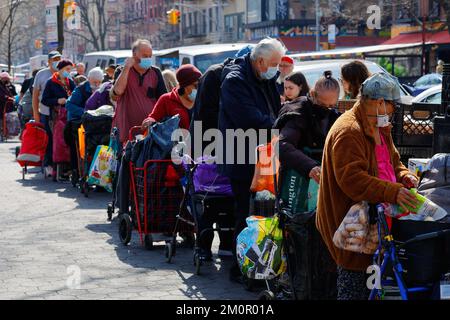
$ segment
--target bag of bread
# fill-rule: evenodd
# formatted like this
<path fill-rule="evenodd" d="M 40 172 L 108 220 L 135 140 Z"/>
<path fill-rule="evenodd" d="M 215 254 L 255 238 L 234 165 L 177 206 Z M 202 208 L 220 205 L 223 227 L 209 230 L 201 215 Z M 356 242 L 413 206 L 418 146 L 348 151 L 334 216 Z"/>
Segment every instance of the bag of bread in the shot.
<path fill-rule="evenodd" d="M 353 205 L 347 213 L 338 229 L 334 234 L 333 241 L 336 247 L 353 252 L 362 253 L 365 251 L 365 247 L 369 233 L 369 206 L 367 202 L 360 202 L 360 203 Z"/>

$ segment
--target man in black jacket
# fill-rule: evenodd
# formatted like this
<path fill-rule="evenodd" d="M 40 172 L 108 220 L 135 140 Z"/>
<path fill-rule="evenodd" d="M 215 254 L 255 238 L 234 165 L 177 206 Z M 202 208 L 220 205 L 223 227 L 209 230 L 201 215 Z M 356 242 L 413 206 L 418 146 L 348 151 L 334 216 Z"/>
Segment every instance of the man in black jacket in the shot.
<path fill-rule="evenodd" d="M 219 116 L 219 128 L 224 138 L 228 130 L 235 131 L 241 129 L 245 131 L 252 129 L 257 131 L 263 129 L 270 131 L 277 117 L 281 105 L 280 96 L 276 87 L 276 78 L 278 74 L 278 67 L 286 51 L 283 45 L 276 39 L 267 38 L 263 40 L 248 54 L 242 58 L 236 59 L 233 64 L 225 67 L 222 76 L 222 81 Z M 250 188 L 254 172 L 255 161 L 254 157 L 255 151 L 249 140 L 239 136 L 234 138 L 233 145 L 227 142 L 223 155 L 224 165 L 219 166 L 222 173 L 230 178 L 235 198 L 235 216 L 236 220 L 234 242 L 238 235 L 246 226 L 246 219 L 249 214 Z M 236 263 L 231 270 L 230 276 L 231 280 L 237 280 L 240 276 L 239 268 Z M 237 150 L 236 145 L 242 144 L 246 150 Z M 239 161 L 244 155 L 245 159 L 243 164 Z M 232 247 L 235 255 L 236 246 Z M 268 142 L 258 139 L 260 143 Z M 269 132 L 266 137 L 271 137 Z M 228 154 L 233 152 L 233 157 Z"/>
<path fill-rule="evenodd" d="M 210 66 L 202 77 L 199 82 L 197 96 L 193 110 L 193 120 L 190 131 L 193 143 L 192 147 L 193 155 L 196 147 L 199 148 L 201 143 L 202 153 L 206 146 L 211 143 L 201 139 L 206 131 L 210 129 L 218 129 L 219 115 L 219 108 L 222 79 L 222 73 L 225 67 L 231 65 L 235 59 L 227 58 L 223 63 Z M 222 257 L 230 255 L 232 250 L 232 236 L 231 232 L 219 232 L 220 239 L 219 254 Z M 204 235 L 202 243 L 200 245 L 205 254 L 205 259 L 210 260 L 212 256 L 211 251 L 211 247 L 214 235 L 212 231 Z M 239 58 L 251 52 L 253 45 L 247 45 L 236 53 L 235 58 Z M 194 134 L 195 133 L 194 126 L 200 122 L 202 126 L 201 137 L 195 137 Z M 206 228 L 211 227 L 208 221 L 201 225 Z M 207 156 L 215 156 L 212 154 L 204 155 Z M 197 142 L 200 145 L 196 146 Z M 223 225 L 221 227 L 228 227 Z"/>

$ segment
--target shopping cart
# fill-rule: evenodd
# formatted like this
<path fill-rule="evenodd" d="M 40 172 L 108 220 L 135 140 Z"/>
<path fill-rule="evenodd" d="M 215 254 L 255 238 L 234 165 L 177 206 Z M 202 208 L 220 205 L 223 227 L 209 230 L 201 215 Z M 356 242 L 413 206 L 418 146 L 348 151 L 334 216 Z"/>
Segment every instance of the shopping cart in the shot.
<path fill-rule="evenodd" d="M 221 194 L 214 192 L 195 192 L 194 177 L 199 167 L 202 163 L 195 161 L 185 154 L 183 158 L 187 164 L 187 168 L 185 178 L 183 198 L 182 199 L 172 236 L 172 240 L 166 244 L 166 254 L 167 262 L 171 263 L 176 253 L 176 247 L 177 243 L 176 238 L 177 234 L 184 225 L 193 228 L 196 235 L 195 239 L 193 260 L 195 267 L 195 273 L 198 275 L 206 257 L 202 252 L 201 243 L 207 234 L 213 232 L 234 232 L 234 228 L 230 226 L 230 221 L 234 221 L 234 197 L 229 195 Z M 200 229 L 200 219 L 216 222 L 213 226 Z M 219 176 L 218 174 L 213 182 L 213 186 Z M 190 215 L 185 215 L 187 210 Z"/>
<path fill-rule="evenodd" d="M 131 202 L 131 213 L 121 213 L 119 217 L 119 236 L 121 241 L 124 245 L 128 245 L 131 240 L 132 234 L 132 230 L 136 230 L 139 234 L 140 240 L 147 250 L 153 250 L 153 235 L 157 235 L 168 242 L 172 239 L 172 235 L 183 196 L 183 192 L 178 172 L 171 160 L 147 160 L 142 168 L 137 168 L 131 161 L 130 166 L 130 185 L 132 201 Z M 135 127 L 130 132 L 130 138 L 141 130 Z M 179 232 L 191 232 L 191 228 L 187 227 L 183 230 L 179 230 Z"/>
<path fill-rule="evenodd" d="M 5 104 L 2 109 L 2 118 L 0 122 L 0 142 L 7 142 L 8 138 L 10 137 L 10 133 L 8 131 L 7 119 L 7 115 L 8 113 L 13 111 L 14 109 L 14 102 L 8 100 Z"/>
<path fill-rule="evenodd" d="M 92 189 L 92 186 L 88 182 L 89 172 L 92 161 L 98 146 L 101 145 L 109 145 L 111 135 L 112 123 L 112 117 L 103 115 L 104 116 L 91 117 L 85 113 L 82 118 L 81 126 L 78 129 L 78 139 L 75 139 L 77 144 L 77 156 L 79 176 L 80 177 L 79 182 L 80 191 L 85 197 L 89 197 L 89 193 Z"/>
<path fill-rule="evenodd" d="M 450 261 L 448 256 L 450 228 L 450 224 L 416 221 L 407 221 L 393 220 L 392 233 L 388 227 L 383 206 L 378 205 L 376 218 L 378 227 L 379 239 L 379 246 L 373 257 L 373 265 L 377 271 L 374 286 L 370 293 L 369 300 L 384 300 L 386 287 L 397 287 L 402 300 L 408 300 L 412 295 L 426 293 L 430 296 L 434 285 L 442 279 L 450 270 Z M 397 231 L 399 235 L 409 237 L 400 241 L 396 241 L 393 236 Z M 401 223 L 405 223 L 410 232 L 401 231 Z M 422 228 L 427 229 L 431 232 L 419 233 Z M 415 226 L 416 230 L 411 230 L 411 225 Z M 431 252 L 434 256 L 426 255 Z"/>

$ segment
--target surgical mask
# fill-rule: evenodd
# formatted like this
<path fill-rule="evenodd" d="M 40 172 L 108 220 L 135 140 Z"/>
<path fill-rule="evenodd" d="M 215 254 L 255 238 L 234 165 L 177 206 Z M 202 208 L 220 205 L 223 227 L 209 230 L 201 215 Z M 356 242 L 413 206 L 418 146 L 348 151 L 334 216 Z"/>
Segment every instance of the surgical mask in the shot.
<path fill-rule="evenodd" d="M 150 58 L 142 58 L 139 60 L 141 60 L 139 64 L 139 65 L 142 69 L 146 69 L 146 70 L 150 68 L 152 65 L 152 59 Z"/>
<path fill-rule="evenodd" d="M 191 101 L 195 101 L 197 94 L 197 89 L 193 89 L 191 93 L 190 95 L 189 93 L 189 98 Z"/>
<path fill-rule="evenodd" d="M 377 127 L 380 128 L 384 128 L 389 126 L 390 124 L 390 118 L 388 114 L 387 113 L 386 105 L 384 101 L 383 100 L 385 113 L 384 115 L 379 115 L 378 112 L 378 107 L 377 110 Z"/>
<path fill-rule="evenodd" d="M 261 73 L 261 78 L 267 80 L 273 79 L 277 74 L 278 70 L 278 67 L 269 67 L 267 71 L 268 72 Z"/>
<path fill-rule="evenodd" d="M 66 78 L 70 78 L 70 73 L 68 71 L 64 71 L 62 74 L 63 77 Z"/>
<path fill-rule="evenodd" d="M 93 92 L 99 89 L 99 86 L 90 84 L 90 85 L 92 92 Z"/>
<path fill-rule="evenodd" d="M 59 63 L 59 61 L 56 61 L 52 63 L 52 68 L 53 70 L 57 70 L 58 68 L 57 67 Z"/>

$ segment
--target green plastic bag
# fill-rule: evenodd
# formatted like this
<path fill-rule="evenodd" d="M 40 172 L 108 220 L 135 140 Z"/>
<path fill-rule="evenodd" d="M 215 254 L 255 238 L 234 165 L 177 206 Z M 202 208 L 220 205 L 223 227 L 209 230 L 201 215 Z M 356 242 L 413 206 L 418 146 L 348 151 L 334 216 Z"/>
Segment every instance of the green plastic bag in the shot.
<path fill-rule="evenodd" d="M 89 172 L 88 181 L 87 179 L 88 184 L 103 187 L 109 192 L 112 192 L 112 184 L 116 170 L 117 164 L 117 151 L 118 147 L 115 139 L 111 136 L 110 144 L 109 146 L 101 145 L 97 147 Z"/>
<path fill-rule="evenodd" d="M 290 169 L 285 171 L 282 177 L 282 183 L 280 187 L 281 209 L 288 211 L 292 214 L 296 214 L 315 211 L 317 207 L 317 201 L 319 185 L 314 181 L 302 175 L 293 169 Z"/>

